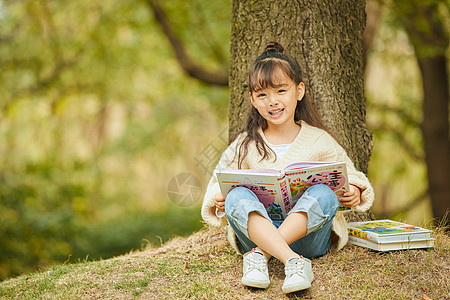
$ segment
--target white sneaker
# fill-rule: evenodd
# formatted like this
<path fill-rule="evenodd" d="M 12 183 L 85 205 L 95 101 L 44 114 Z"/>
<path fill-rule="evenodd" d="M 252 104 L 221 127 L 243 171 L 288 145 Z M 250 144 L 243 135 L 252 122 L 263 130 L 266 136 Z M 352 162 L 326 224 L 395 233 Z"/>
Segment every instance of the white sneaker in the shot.
<path fill-rule="evenodd" d="M 268 273 L 268 269 L 267 265 L 268 259 L 261 253 L 253 250 L 243 255 L 243 272 L 242 283 L 247 286 L 259 288 L 266 288 L 270 285 L 270 281 Z"/>
<path fill-rule="evenodd" d="M 288 260 L 285 265 L 285 274 L 286 276 L 281 290 L 285 293 L 289 293 L 309 288 L 311 285 L 311 283 L 314 279 L 314 275 L 312 271 L 311 261 L 309 259 L 301 257 L 294 257 Z"/>

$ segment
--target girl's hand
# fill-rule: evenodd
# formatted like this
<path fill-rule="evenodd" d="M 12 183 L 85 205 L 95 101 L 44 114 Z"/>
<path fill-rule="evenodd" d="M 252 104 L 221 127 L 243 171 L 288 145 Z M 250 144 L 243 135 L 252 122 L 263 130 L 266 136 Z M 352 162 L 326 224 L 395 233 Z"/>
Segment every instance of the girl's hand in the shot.
<path fill-rule="evenodd" d="M 350 207 L 354 207 L 360 204 L 361 202 L 361 190 L 357 187 L 353 185 L 349 184 L 349 191 L 345 193 L 340 197 L 339 198 L 340 205 Z"/>
<path fill-rule="evenodd" d="M 225 198 L 221 193 L 217 193 L 214 199 L 215 207 L 221 212 L 225 212 Z"/>

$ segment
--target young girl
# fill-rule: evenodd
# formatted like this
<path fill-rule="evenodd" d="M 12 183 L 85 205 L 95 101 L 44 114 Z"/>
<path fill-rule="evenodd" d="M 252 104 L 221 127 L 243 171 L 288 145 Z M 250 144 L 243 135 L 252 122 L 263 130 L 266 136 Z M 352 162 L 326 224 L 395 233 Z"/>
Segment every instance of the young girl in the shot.
<path fill-rule="evenodd" d="M 216 176 L 213 175 L 207 188 L 202 208 L 202 217 L 210 225 L 219 226 L 228 224 L 228 239 L 233 247 L 240 253 L 244 253 L 242 284 L 253 287 L 266 288 L 270 285 L 267 264 L 269 258 L 275 257 L 284 263 L 286 276 L 282 289 L 284 293 L 288 293 L 309 288 L 314 278 L 310 259 L 325 254 L 330 248 L 340 250 L 348 240 L 346 223 L 342 212 L 336 212 L 339 205 L 351 207 L 358 211 L 364 211 L 370 208 L 374 199 L 373 189 L 365 175 L 356 169 L 344 150 L 328 132 L 319 119 L 306 95 L 300 67 L 295 59 L 285 54 L 282 46 L 277 43 L 269 43 L 262 54 L 256 59 L 249 70 L 248 83 L 251 108 L 245 125 L 222 155 L 215 170 L 231 168 L 260 169 L 275 169 L 280 170 L 287 164 L 299 161 L 346 161 L 349 178 L 350 190 L 338 198 L 328 186 L 321 184 L 310 187 L 301 197 L 283 222 L 271 221 L 264 206 L 252 191 L 244 187 L 233 188 L 227 195 L 221 195 Z"/>

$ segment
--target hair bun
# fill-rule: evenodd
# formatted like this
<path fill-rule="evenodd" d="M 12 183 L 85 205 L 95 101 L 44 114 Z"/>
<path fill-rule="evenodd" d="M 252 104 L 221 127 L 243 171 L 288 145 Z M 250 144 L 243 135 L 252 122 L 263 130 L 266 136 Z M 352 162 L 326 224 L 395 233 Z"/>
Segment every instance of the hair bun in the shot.
<path fill-rule="evenodd" d="M 284 48 L 279 43 L 275 42 L 269 42 L 265 47 L 264 52 L 272 51 L 280 53 L 282 53 L 284 52 Z"/>

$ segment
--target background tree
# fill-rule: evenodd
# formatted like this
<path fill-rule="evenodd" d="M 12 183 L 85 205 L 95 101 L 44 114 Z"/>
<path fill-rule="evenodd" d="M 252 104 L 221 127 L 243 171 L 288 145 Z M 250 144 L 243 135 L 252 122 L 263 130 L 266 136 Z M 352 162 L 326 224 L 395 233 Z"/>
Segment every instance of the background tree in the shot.
<path fill-rule="evenodd" d="M 433 214 L 439 223 L 445 218 L 450 208 L 450 198 L 448 192 L 448 171 L 450 167 L 449 105 L 449 85 L 447 69 L 447 58 L 446 54 L 449 41 L 448 33 L 442 20 L 443 16 L 439 13 L 441 8 L 448 14 L 448 2 L 440 1 L 401 0 L 392 2 L 396 13 L 405 29 L 414 48 L 418 65 L 422 76 L 423 96 L 423 112 L 422 129 L 424 142 L 425 158 L 428 174 L 428 190 L 432 204 Z M 443 221 L 448 223 L 448 219 Z"/>
<path fill-rule="evenodd" d="M 215 85 L 224 86 L 228 86 L 228 73 L 225 69 L 217 71 L 211 71 L 195 62 L 188 53 L 184 44 L 174 31 L 170 22 L 163 8 L 162 8 L 158 0 L 145 0 L 151 9 L 157 22 L 166 36 L 181 67 L 188 75 L 205 83 Z M 214 48 L 219 50 L 214 51 L 216 57 L 223 63 L 224 59 L 223 58 L 224 56 L 221 52 L 220 48 Z"/>
<path fill-rule="evenodd" d="M 445 225 L 444 219 L 447 211 L 450 207 L 450 199 L 447 194 L 446 173 L 449 167 L 450 147 L 448 113 L 449 91 L 447 67 L 448 61 L 447 53 L 449 40 L 448 33 L 449 28 L 445 21 L 448 17 L 449 11 L 448 2 L 439 0 L 425 1 L 377 1 L 369 0 L 366 7 L 367 17 L 367 25 L 365 36 L 366 54 L 370 53 L 373 33 L 379 25 L 389 23 L 395 34 L 404 34 L 408 38 L 417 66 L 417 71 L 420 72 L 418 94 L 403 92 L 397 93 L 396 97 L 388 96 L 390 104 L 383 103 L 379 97 L 368 104 L 375 114 L 392 115 L 396 120 L 383 117 L 383 123 L 370 127 L 376 136 L 389 135 L 393 137 L 398 147 L 403 149 L 408 156 L 416 162 L 423 162 L 426 169 L 427 182 L 418 190 L 408 194 L 409 200 L 395 211 L 386 212 L 386 216 L 391 218 L 398 214 L 402 215 L 429 199 L 436 224 Z M 406 89 L 415 90 L 418 83 L 410 78 L 408 74 L 403 81 L 407 82 Z M 387 193 L 383 192 L 378 199 L 385 204 Z M 401 72 L 414 73 L 414 64 Z M 399 59 L 406 61 L 408 56 L 405 52 Z M 419 103 L 420 114 L 413 108 Z M 381 9 L 384 20 L 380 21 Z M 387 47 L 402 47 L 398 44 Z M 396 89 L 402 90 L 400 83 Z M 391 94 L 387 91 L 384 95 Z"/>

